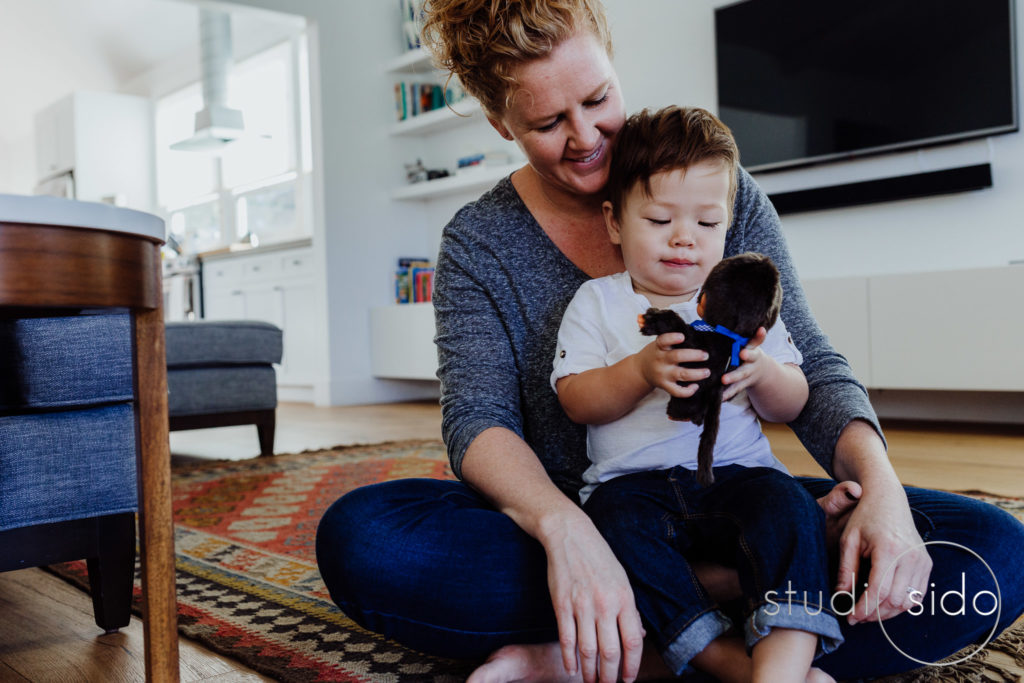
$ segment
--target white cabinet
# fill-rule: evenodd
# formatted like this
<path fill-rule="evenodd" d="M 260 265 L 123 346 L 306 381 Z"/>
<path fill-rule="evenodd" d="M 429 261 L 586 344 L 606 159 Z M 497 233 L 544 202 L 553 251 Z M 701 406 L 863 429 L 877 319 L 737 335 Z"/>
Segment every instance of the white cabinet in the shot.
<path fill-rule="evenodd" d="M 142 97 L 112 93 L 76 92 L 38 112 L 35 117 L 36 176 L 39 183 L 67 174 L 73 174 L 76 200 L 112 203 L 141 210 L 152 211 L 154 204 L 154 156 L 152 108 L 149 100 Z"/>
<path fill-rule="evenodd" d="M 312 248 L 305 240 L 300 247 L 285 248 L 266 248 L 243 253 L 237 252 L 204 256 L 202 272 L 204 311 L 202 316 L 207 319 L 232 320 L 249 319 L 269 322 L 283 329 L 283 357 L 278 373 L 278 387 L 294 387 L 311 389 L 317 378 L 318 368 L 317 323 L 316 314 Z M 303 397 L 293 393 L 288 398 Z"/>
<path fill-rule="evenodd" d="M 837 351 L 846 357 L 856 377 L 863 383 L 868 384 L 871 372 L 869 311 L 868 298 L 868 281 L 864 276 L 806 281 L 802 283 L 807 299 L 815 318 Z"/>
<path fill-rule="evenodd" d="M 436 349 L 434 342 L 435 328 L 433 306 L 428 303 L 411 303 L 371 309 L 371 371 L 376 378 L 435 380 L 438 365 Z"/>
<path fill-rule="evenodd" d="M 1024 392 L 1024 363 L 1019 360 L 1020 339 L 1024 338 L 1024 318 L 1020 295 L 1024 290 L 1024 265 L 991 268 L 808 281 L 803 282 L 813 312 L 835 348 L 849 359 L 857 377 L 869 388 L 883 389 L 945 391 Z"/>
<path fill-rule="evenodd" d="M 994 391 L 1024 391 L 1024 362 L 1020 358 L 1021 341 L 1024 337 L 1024 307 L 1020 301 L 1024 286 L 1024 266 L 1017 266 L 875 277 L 869 278 L 872 342 L 872 381 L 877 387 L 907 389 Z"/>

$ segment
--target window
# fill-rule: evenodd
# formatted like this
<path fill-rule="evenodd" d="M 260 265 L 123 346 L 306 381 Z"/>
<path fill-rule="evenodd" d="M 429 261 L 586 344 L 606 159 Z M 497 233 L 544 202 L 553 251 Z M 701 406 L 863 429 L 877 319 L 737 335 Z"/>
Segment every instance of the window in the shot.
<path fill-rule="evenodd" d="M 181 245 L 188 245 L 192 251 L 199 252 L 210 250 L 218 247 L 221 243 L 221 227 L 222 221 L 218 195 L 209 196 L 190 206 L 186 206 L 172 213 L 168 227 L 168 233 Z"/>
<path fill-rule="evenodd" d="M 245 136 L 213 152 L 173 151 L 169 145 L 193 135 L 195 113 L 203 108 L 200 82 L 157 100 L 155 110 L 158 203 L 169 214 L 168 230 L 187 252 L 200 252 L 220 247 L 242 238 L 258 243 L 281 241 L 311 234 L 311 157 L 307 41 L 303 35 L 234 64 L 228 78 L 227 106 L 243 111 Z"/>

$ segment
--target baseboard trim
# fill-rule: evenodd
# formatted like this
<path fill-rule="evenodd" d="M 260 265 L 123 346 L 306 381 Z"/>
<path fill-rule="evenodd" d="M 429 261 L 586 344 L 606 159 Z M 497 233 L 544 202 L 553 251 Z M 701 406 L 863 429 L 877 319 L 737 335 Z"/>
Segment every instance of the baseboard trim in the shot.
<path fill-rule="evenodd" d="M 873 389 L 868 391 L 871 402 L 880 418 L 884 419 L 962 423 L 1019 425 L 1024 424 L 1024 392 L 938 391 Z"/>

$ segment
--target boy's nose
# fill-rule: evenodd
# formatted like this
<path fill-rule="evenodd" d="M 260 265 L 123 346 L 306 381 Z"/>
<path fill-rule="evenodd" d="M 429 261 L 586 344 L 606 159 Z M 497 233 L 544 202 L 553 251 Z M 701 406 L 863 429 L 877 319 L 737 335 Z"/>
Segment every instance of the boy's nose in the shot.
<path fill-rule="evenodd" d="M 693 244 L 692 234 L 688 227 L 679 222 L 673 231 L 670 239 L 670 243 L 672 247 L 689 246 Z"/>

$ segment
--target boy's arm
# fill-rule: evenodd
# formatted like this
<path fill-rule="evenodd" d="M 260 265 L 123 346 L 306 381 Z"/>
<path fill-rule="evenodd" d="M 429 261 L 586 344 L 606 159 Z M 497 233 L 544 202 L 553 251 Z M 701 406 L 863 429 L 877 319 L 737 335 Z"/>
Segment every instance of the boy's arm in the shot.
<path fill-rule="evenodd" d="M 800 367 L 791 363 L 781 363 L 760 348 L 768 334 L 763 327 L 739 355 L 743 363 L 737 369 L 723 376 L 722 380 L 726 388 L 722 400 L 728 400 L 746 388 L 752 406 L 761 418 L 770 422 L 790 422 L 799 415 L 807 401 L 809 393 L 808 383 Z"/>
<path fill-rule="evenodd" d="M 683 341 L 680 333 L 667 333 L 659 336 L 637 353 L 633 354 L 610 366 L 594 368 L 577 374 L 571 374 L 557 380 L 555 386 L 561 405 L 571 420 L 581 424 L 605 424 L 623 417 L 657 386 L 671 395 L 684 398 L 692 395 L 696 388 L 694 382 L 707 376 L 709 371 L 704 368 L 683 368 L 678 365 L 684 362 L 700 362 L 707 359 L 707 353 L 698 349 L 673 349 L 672 346 Z M 679 381 L 690 383 L 680 387 Z"/>

